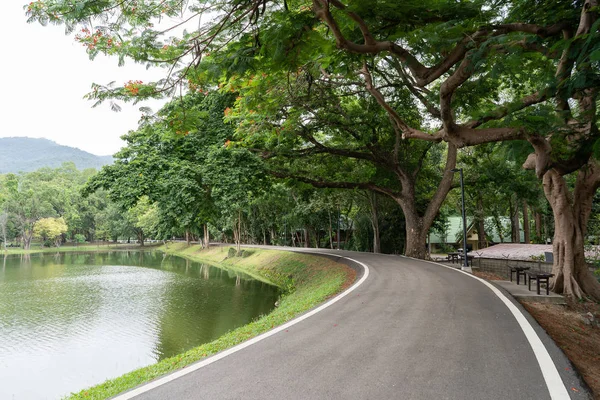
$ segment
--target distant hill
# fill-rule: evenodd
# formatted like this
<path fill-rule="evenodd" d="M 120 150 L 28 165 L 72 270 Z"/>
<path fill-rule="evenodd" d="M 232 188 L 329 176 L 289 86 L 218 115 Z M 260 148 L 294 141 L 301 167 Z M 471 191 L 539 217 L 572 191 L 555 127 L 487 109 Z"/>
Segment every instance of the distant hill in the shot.
<path fill-rule="evenodd" d="M 60 145 L 50 140 L 22 137 L 11 137 L 7 138 L 0 138 L 0 173 L 19 172 L 30 172 L 43 167 L 57 168 L 64 162 L 74 162 L 78 169 L 94 168 L 98 169 L 104 165 L 112 164 L 113 160 L 112 156 L 97 156 L 76 148 Z"/>

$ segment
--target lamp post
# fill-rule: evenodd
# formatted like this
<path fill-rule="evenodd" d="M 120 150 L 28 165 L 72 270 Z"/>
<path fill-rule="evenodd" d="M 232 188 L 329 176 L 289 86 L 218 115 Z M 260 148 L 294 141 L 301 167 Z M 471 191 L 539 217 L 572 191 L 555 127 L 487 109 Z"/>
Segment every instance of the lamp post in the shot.
<path fill-rule="evenodd" d="M 461 269 L 468 272 L 472 272 L 472 268 L 468 266 L 467 249 L 467 230 L 466 221 L 465 202 L 464 185 L 463 172 L 463 168 L 456 168 L 451 170 L 453 172 L 460 172 L 461 195 L 462 203 L 462 209 L 463 231 L 463 250 L 464 254 L 463 259 L 463 265 Z"/>

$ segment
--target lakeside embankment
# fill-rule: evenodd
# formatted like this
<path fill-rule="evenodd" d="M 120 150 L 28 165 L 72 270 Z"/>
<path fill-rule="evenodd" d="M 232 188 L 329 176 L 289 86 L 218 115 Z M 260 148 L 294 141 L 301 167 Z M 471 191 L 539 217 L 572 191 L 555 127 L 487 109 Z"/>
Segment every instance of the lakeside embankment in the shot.
<path fill-rule="evenodd" d="M 112 243 L 108 244 L 94 245 L 87 244 L 72 246 L 74 245 L 66 245 L 59 247 L 35 247 L 28 250 L 25 250 L 19 247 L 10 247 L 5 250 L 0 248 L 0 255 L 25 255 L 45 253 L 53 253 L 51 254 L 66 252 L 105 252 L 119 250 L 151 251 L 153 251 L 162 246 L 162 244 L 153 244 L 142 246 L 138 244 L 131 244 Z"/>
<path fill-rule="evenodd" d="M 204 251 L 198 244 L 189 246 L 183 243 L 176 243 L 151 249 L 176 256 L 184 257 L 197 262 L 213 264 L 227 269 L 238 270 L 281 288 L 284 293 L 279 301 L 279 306 L 270 313 L 248 324 L 233 330 L 213 341 L 157 363 L 134 371 L 71 395 L 67 399 L 104 399 L 135 387 L 224 350 L 276 327 L 311 309 L 355 282 L 356 272 L 350 268 L 326 258 L 312 255 L 279 250 L 245 249 L 246 256 L 227 258 L 229 247 L 215 247 Z"/>

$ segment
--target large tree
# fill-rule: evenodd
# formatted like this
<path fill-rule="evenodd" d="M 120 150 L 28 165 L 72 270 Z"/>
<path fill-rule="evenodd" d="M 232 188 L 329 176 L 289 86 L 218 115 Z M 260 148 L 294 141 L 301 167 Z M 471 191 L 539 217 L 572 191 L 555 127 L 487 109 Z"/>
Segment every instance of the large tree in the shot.
<path fill-rule="evenodd" d="M 273 73 L 253 84 L 254 76 L 229 79 L 228 86 L 240 93 L 234 109 L 227 111 L 227 119 L 237 125 L 235 141 L 260 153 L 267 162 L 267 166 L 274 176 L 293 178 L 320 188 L 364 189 L 390 197 L 401 207 L 405 217 L 406 240 L 405 254 L 412 257 L 426 258 L 426 237 L 443 201 L 451 188 L 457 153 L 456 147 L 408 140 L 399 137 L 385 112 L 368 93 L 358 92 L 354 83 L 322 75 L 317 64 L 307 62 L 300 71 L 292 73 Z M 394 104 L 402 105 L 402 114 L 416 125 L 422 124 L 422 117 L 408 90 L 399 89 L 394 92 Z"/>
<path fill-rule="evenodd" d="M 178 38 L 169 38 L 171 29 L 153 28 L 154 19 L 166 15 L 174 16 L 185 6 L 179 1 L 144 1 L 131 8 L 129 3 L 116 0 L 74 2 L 61 0 L 30 3 L 28 10 L 31 19 L 43 22 L 64 22 L 70 30 L 81 24 L 85 26 L 78 38 L 92 55 L 103 52 L 170 68 L 165 81 L 157 83 L 129 82 L 119 89 L 96 85 L 90 97 L 99 100 L 117 98 L 126 100 L 160 96 L 186 85 L 191 89 L 204 89 L 206 71 L 202 67 L 208 53 L 223 54 L 220 68 L 226 65 L 229 73 L 223 79 L 254 69 L 267 75 L 274 69 L 294 72 L 309 60 L 318 61 L 323 76 L 353 80 L 358 71 L 363 80 L 353 86 L 369 92 L 392 121 L 395 137 L 447 143 L 450 149 L 506 140 L 528 140 L 535 149 L 526 167 L 535 169 L 555 214 L 555 291 L 580 297 L 585 293 L 600 300 L 600 285 L 589 274 L 583 258 L 583 240 L 592 197 L 600 181 L 597 165 L 592 155 L 598 137 L 597 112 L 599 45 L 597 0 L 553 1 L 549 0 L 479 1 L 462 2 L 429 0 L 397 3 L 362 0 L 347 4 L 340 0 L 303 0 L 193 1 L 185 14 L 192 20 L 209 11 L 216 11 L 216 17 L 203 26 Z M 394 98 L 400 88 L 410 91 L 421 112 L 429 116 L 419 121 L 409 120 Z M 579 174 L 572 194 L 568 188 L 564 175 Z"/>
<path fill-rule="evenodd" d="M 414 42 L 407 40 L 406 44 L 382 34 L 383 7 L 349 7 L 340 1 L 313 0 L 314 13 L 330 28 L 338 47 L 352 53 L 375 56 L 375 61 L 365 60 L 362 70 L 366 88 L 389 114 L 404 137 L 433 141 L 443 141 L 462 147 L 491 142 L 524 139 L 530 141 L 534 151 L 523 167 L 534 169 L 544 185 L 545 194 L 553 209 L 555 220 L 553 291 L 577 297 L 586 294 L 600 300 L 600 285 L 590 273 L 585 262 L 583 245 L 593 197 L 600 183 L 600 170 L 592 154 L 599 138 L 597 105 L 599 84 L 600 39 L 597 0 L 566 2 L 537 1 L 508 1 L 495 18 L 475 25 L 450 22 L 461 33 L 457 40 L 449 40 L 450 47 L 432 47 L 448 37 L 436 29 L 437 38 L 426 40 L 427 32 Z M 397 79 L 405 79 L 416 93 L 428 93 L 436 85 L 436 109 L 430 101 L 422 103 L 441 121 L 441 128 L 432 133 L 416 129 L 402 117 L 379 89 L 373 73 L 381 63 L 377 57 L 386 61 L 390 70 L 397 69 Z M 577 178 L 573 192 L 568 189 L 564 176 L 576 172 Z M 481 90 L 490 90 L 489 84 L 495 85 L 491 95 Z M 430 23 L 427 27 L 438 28 L 439 23 Z M 353 22 L 350 29 L 346 28 L 348 19 Z M 469 5 L 482 6 L 474 2 Z"/>
<path fill-rule="evenodd" d="M 26 175 L 17 176 L 11 175 L 9 180 L 6 200 L 4 204 L 4 208 L 12 219 L 21 236 L 24 249 L 29 250 L 34 233 L 34 227 L 37 221 L 45 217 L 54 216 L 55 212 L 51 203 L 52 187 L 46 182 L 37 180 L 34 176 Z"/>

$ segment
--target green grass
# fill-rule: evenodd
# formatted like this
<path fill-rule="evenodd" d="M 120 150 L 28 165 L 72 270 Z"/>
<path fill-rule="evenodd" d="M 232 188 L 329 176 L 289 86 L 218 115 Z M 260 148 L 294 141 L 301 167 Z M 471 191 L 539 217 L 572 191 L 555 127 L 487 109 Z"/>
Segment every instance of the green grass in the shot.
<path fill-rule="evenodd" d="M 272 282 L 283 289 L 286 294 L 281 297 L 279 306 L 269 314 L 261 317 L 248 324 L 233 330 L 213 341 L 192 349 L 184 353 L 161 361 L 148 367 L 144 367 L 75 394 L 71 395 L 68 399 L 104 399 L 115 395 L 224 350 L 276 327 L 313 308 L 341 290 L 350 282 L 354 281 L 355 273 L 348 267 L 325 258 L 304 254 L 282 251 L 251 249 L 248 257 L 223 260 L 227 255 L 227 247 L 213 248 L 204 252 L 197 246 L 189 246 L 179 243 L 157 248 L 167 253 L 188 258 L 195 261 L 221 265 L 228 269 L 239 270 L 268 282 Z"/>
<path fill-rule="evenodd" d="M 124 250 L 128 249 L 143 250 L 155 250 L 157 246 L 147 245 L 143 247 L 136 244 L 118 244 L 88 245 L 83 244 L 78 246 L 68 245 L 62 246 L 58 248 L 56 247 L 45 247 L 43 248 L 38 245 L 28 250 L 25 250 L 21 248 L 7 248 L 6 251 L 0 247 L 0 254 L 16 255 L 27 254 L 47 253 L 68 252 L 104 252 L 114 250 Z"/>

